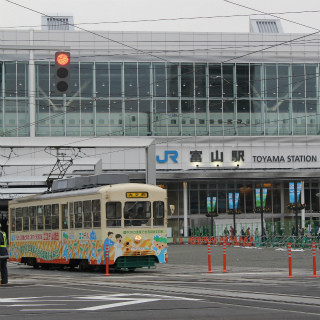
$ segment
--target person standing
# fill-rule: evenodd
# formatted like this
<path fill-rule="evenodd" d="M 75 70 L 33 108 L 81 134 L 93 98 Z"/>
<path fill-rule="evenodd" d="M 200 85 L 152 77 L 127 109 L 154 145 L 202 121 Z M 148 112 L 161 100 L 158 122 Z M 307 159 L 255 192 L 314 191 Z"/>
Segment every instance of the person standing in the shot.
<path fill-rule="evenodd" d="M 7 244 L 7 240 L 5 232 L 1 231 L 3 230 L 0 224 L 1 229 L 0 232 L 0 257 L 1 277 L 1 285 L 7 284 L 9 282 L 8 281 L 7 260 L 9 256 L 8 257 Z"/>
<path fill-rule="evenodd" d="M 250 239 L 250 227 L 248 227 L 246 231 L 247 240 L 249 241 Z"/>
<path fill-rule="evenodd" d="M 259 231 L 257 227 L 256 226 L 255 233 L 255 241 L 258 241 L 259 239 Z"/>

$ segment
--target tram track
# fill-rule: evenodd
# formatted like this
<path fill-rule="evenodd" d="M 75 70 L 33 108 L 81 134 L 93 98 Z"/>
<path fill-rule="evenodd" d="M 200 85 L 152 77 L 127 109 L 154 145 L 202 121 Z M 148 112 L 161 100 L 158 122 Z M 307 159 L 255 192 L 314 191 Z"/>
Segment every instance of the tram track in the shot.
<path fill-rule="evenodd" d="M 127 278 L 120 280 L 119 278 L 115 279 L 108 278 L 98 282 L 97 276 L 87 280 L 70 277 L 66 278 L 58 275 L 49 278 L 46 276 L 41 276 L 37 275 L 29 276 L 27 281 L 22 282 L 41 286 L 44 285 L 67 287 L 93 287 L 101 289 L 110 287 L 120 289 L 163 293 L 175 295 L 180 294 L 209 298 L 222 299 L 240 300 L 263 301 L 269 303 L 276 303 L 295 304 L 307 306 L 313 306 L 320 307 L 320 298 L 313 296 L 286 294 L 272 292 L 252 291 L 235 289 L 235 290 L 213 287 L 209 288 L 201 286 L 208 283 L 206 280 L 197 281 L 191 280 L 187 281 L 183 280 L 169 281 L 153 280 L 149 279 L 142 281 L 133 280 L 129 281 Z M 18 281 L 23 279 L 16 278 Z M 230 280 L 228 283 L 233 284 Z"/>
<path fill-rule="evenodd" d="M 155 295 L 195 298 L 201 300 L 201 310 L 213 311 L 228 308 L 244 308 L 255 309 L 259 312 L 275 312 L 279 315 L 286 313 L 298 315 L 304 318 L 308 315 L 312 317 L 320 315 L 320 300 L 317 296 L 317 282 L 312 282 L 310 278 L 283 279 L 278 277 L 255 278 L 236 278 L 228 274 L 223 277 L 209 275 L 202 273 L 197 275 L 181 276 L 173 275 L 159 279 L 159 274 L 145 272 L 141 271 L 136 273 L 114 273 L 107 277 L 102 274 L 80 272 L 56 271 L 43 271 L 28 269 L 28 275 L 21 268 L 22 274 L 18 275 L 14 272 L 11 276 L 12 283 L 21 284 L 28 286 L 33 286 L 36 290 L 49 287 L 53 290 L 73 292 L 77 295 L 105 295 L 115 292 Z M 166 310 L 178 312 L 189 309 L 169 306 Z M 292 285 L 292 291 L 297 284 L 300 294 L 289 293 L 289 289 Z M 310 286 L 314 288 L 314 294 L 303 294 Z M 136 308 L 127 308 L 124 313 L 136 312 Z M 74 312 L 60 311 L 56 314 L 74 314 Z M 157 308 L 149 308 L 146 312 L 156 312 Z M 27 311 L 27 315 L 33 315 L 32 311 Z M 34 314 L 42 315 L 41 311 Z"/>

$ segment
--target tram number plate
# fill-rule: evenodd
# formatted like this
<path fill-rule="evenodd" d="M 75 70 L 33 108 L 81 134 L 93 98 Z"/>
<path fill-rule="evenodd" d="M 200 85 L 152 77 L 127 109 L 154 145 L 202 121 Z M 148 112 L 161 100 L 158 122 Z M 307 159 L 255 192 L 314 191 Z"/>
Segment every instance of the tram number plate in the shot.
<path fill-rule="evenodd" d="M 126 195 L 127 198 L 148 198 L 148 193 L 146 192 L 127 192 Z"/>

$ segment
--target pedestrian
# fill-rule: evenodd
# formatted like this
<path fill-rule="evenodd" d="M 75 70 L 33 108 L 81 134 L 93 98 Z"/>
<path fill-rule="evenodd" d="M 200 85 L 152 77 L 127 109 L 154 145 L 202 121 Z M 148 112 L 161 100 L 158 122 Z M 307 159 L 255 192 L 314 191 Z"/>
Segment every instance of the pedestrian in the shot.
<path fill-rule="evenodd" d="M 6 235 L 4 231 L 2 231 L 3 229 L 0 224 L 0 258 L 1 278 L 1 285 L 7 284 L 9 282 L 8 281 L 7 260 L 9 256 L 8 257 L 7 244 L 7 240 Z"/>
<path fill-rule="evenodd" d="M 246 231 L 246 235 L 249 242 L 250 239 L 250 227 L 248 227 Z"/>
<path fill-rule="evenodd" d="M 259 231 L 257 227 L 256 226 L 255 233 L 255 241 L 259 240 Z"/>

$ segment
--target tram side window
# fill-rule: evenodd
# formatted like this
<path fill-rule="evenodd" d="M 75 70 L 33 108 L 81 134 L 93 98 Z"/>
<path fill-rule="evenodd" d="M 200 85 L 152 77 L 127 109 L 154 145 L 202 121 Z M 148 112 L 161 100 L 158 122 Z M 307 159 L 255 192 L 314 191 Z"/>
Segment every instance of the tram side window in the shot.
<path fill-rule="evenodd" d="M 30 224 L 29 220 L 28 207 L 24 207 L 23 209 L 22 207 L 23 217 L 23 231 L 29 231 L 29 224 Z"/>
<path fill-rule="evenodd" d="M 80 202 L 74 202 L 75 224 L 75 228 L 83 228 L 83 222 L 82 211 L 83 213 L 82 201 L 78 201 Z"/>
<path fill-rule="evenodd" d="M 106 204 L 106 226 L 109 227 L 121 227 L 121 215 L 122 217 L 121 210 L 121 202 L 109 202 L 107 203 Z"/>
<path fill-rule="evenodd" d="M 44 205 L 44 214 L 45 226 L 45 230 L 51 230 L 52 226 L 51 208 L 51 205 Z"/>
<path fill-rule="evenodd" d="M 83 204 L 84 224 L 84 228 L 92 228 L 92 205 L 91 200 L 87 200 L 89 201 L 84 201 Z"/>
<path fill-rule="evenodd" d="M 62 229 L 68 229 L 68 205 L 66 204 L 62 204 Z"/>
<path fill-rule="evenodd" d="M 36 207 L 34 206 L 27 208 L 29 209 L 30 223 L 30 230 L 36 230 Z"/>
<path fill-rule="evenodd" d="M 56 230 L 59 229 L 59 205 L 57 204 L 53 204 L 52 207 L 52 230 Z"/>
<path fill-rule="evenodd" d="M 39 230 L 43 230 L 44 228 L 44 221 L 43 210 L 43 206 L 37 206 L 37 229 Z"/>
<path fill-rule="evenodd" d="M 16 218 L 15 209 L 11 209 L 11 230 L 12 232 L 16 231 Z"/>
<path fill-rule="evenodd" d="M 22 212 L 22 208 L 17 208 L 16 211 L 16 231 L 22 231 L 22 221 L 23 217 Z"/>
<path fill-rule="evenodd" d="M 93 221 L 93 227 L 100 227 L 101 225 L 101 211 L 100 200 L 93 200 L 92 203 Z"/>
<path fill-rule="evenodd" d="M 153 202 L 153 225 L 156 226 L 163 226 L 164 224 L 164 202 L 160 201 L 157 201 Z"/>
<path fill-rule="evenodd" d="M 75 223 L 74 218 L 75 220 L 74 211 L 74 203 L 70 202 L 69 205 L 69 210 L 70 224 L 70 228 L 74 229 L 75 227 Z"/>
<path fill-rule="evenodd" d="M 126 202 L 125 205 L 124 210 L 125 226 L 149 226 L 150 224 L 151 212 L 151 203 L 148 201 L 137 201 L 133 202 Z"/>

